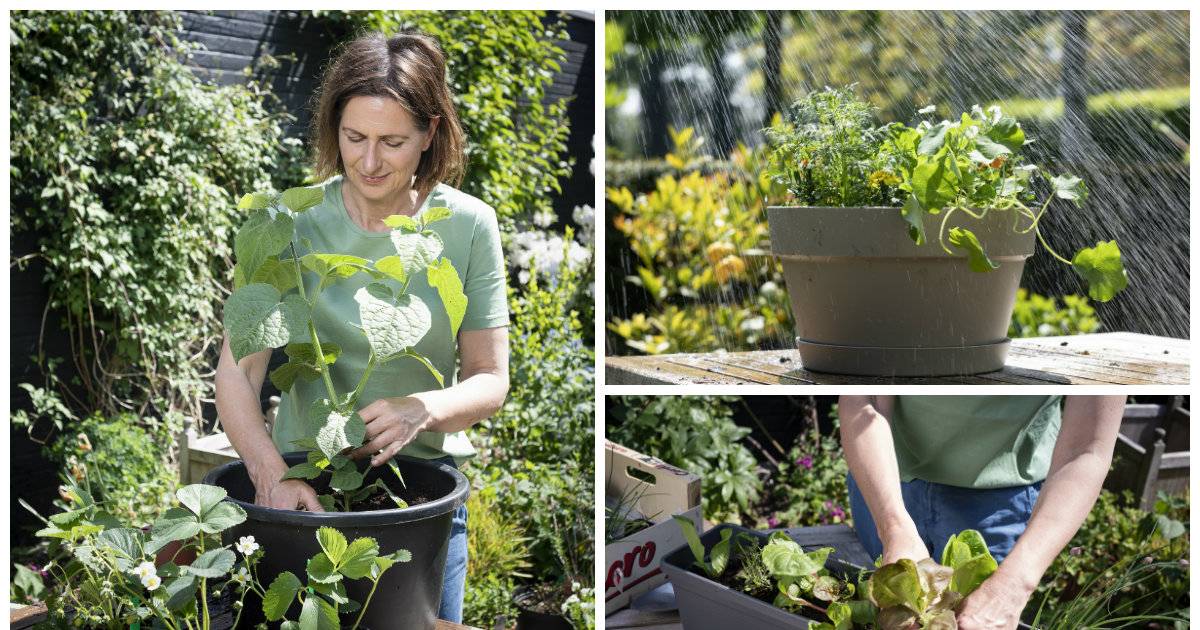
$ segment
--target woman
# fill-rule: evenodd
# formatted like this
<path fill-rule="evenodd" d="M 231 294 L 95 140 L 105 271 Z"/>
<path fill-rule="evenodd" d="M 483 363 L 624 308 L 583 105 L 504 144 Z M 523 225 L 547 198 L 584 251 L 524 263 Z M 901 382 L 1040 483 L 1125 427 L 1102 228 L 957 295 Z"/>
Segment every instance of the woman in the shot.
<path fill-rule="evenodd" d="M 1000 567 L 964 601 L 956 617 L 961 630 L 1008 630 L 1015 627 L 1025 606 L 1047 568 L 1079 529 L 1099 494 L 1110 464 L 1126 398 L 1120 396 L 1043 396 L 842 396 L 839 401 L 842 443 L 851 474 L 848 480 L 855 530 L 868 553 L 889 563 L 905 557 L 917 561 L 941 550 L 949 536 L 965 529 L 979 530 Z"/>
<path fill-rule="evenodd" d="M 448 206 L 453 216 L 432 226 L 445 242 L 444 253 L 462 277 L 469 304 L 456 341 L 450 338 L 448 318 L 435 291 L 421 275 L 412 277 L 408 289 L 432 307 L 434 326 L 415 348 L 446 375 L 458 375 L 442 390 L 418 361 L 396 360 L 377 367 L 360 399 L 367 403 L 358 412 L 366 424 L 366 444 L 351 454 L 379 467 L 397 453 L 460 464 L 475 453 L 463 431 L 500 409 L 508 389 L 507 303 L 504 266 L 495 212 L 485 204 L 443 182 L 460 182 L 464 165 L 464 139 L 447 85 L 444 55 L 435 40 L 423 35 L 408 33 L 389 37 L 371 33 L 348 43 L 324 75 L 312 124 L 316 178 L 326 180 L 324 202 L 296 216 L 297 239 L 307 251 L 348 253 L 374 260 L 395 253 L 384 218 L 394 215 L 418 216 L 427 207 Z M 275 508 L 321 511 L 315 492 L 304 480 L 281 480 L 287 467 L 279 454 L 295 450 L 301 419 L 314 401 L 325 397 L 321 381 L 299 382 L 284 395 L 269 435 L 258 402 L 271 351 L 264 351 L 235 362 L 226 338 L 216 376 L 217 411 L 232 444 L 245 461 L 256 490 L 255 503 Z M 330 371 L 338 391 L 352 390 L 368 359 L 368 344 L 360 329 L 355 291 L 371 280 L 362 273 L 324 288 L 312 314 L 320 338 L 343 349 Z M 454 514 L 439 618 L 461 622 L 466 565 L 466 507 Z"/>

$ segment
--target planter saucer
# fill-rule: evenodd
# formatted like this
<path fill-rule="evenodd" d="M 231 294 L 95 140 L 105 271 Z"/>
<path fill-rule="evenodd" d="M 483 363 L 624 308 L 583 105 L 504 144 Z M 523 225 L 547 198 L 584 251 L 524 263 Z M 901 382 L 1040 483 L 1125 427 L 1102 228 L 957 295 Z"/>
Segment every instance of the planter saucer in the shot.
<path fill-rule="evenodd" d="M 961 376 L 991 372 L 1003 369 L 1010 345 L 1010 339 L 980 345 L 937 347 L 879 347 L 839 345 L 814 342 L 797 337 L 796 342 L 803 368 L 810 371 L 862 376 L 913 377 Z"/>

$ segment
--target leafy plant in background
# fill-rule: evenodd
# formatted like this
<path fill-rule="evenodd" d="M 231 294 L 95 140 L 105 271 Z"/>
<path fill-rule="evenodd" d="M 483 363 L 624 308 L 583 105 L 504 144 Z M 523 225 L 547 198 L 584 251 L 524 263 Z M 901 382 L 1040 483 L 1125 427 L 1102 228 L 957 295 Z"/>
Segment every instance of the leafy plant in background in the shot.
<path fill-rule="evenodd" d="M 174 437 L 165 422 L 142 421 L 132 414 L 121 414 L 109 419 L 97 413 L 83 419 L 73 427 L 75 434 L 61 434 L 46 448 L 51 458 L 65 474 L 78 483 L 87 482 L 89 493 L 110 512 L 139 526 L 153 522 L 171 501 L 177 482 L 177 471 L 165 464 L 166 454 Z"/>
<path fill-rule="evenodd" d="M 1178 496 L 1161 495 L 1150 514 L 1134 506 L 1132 493 L 1117 494 L 1104 490 L 1100 495 L 1085 521 L 1061 555 L 1052 563 L 1026 609 L 1027 617 L 1032 618 L 1039 611 L 1044 620 L 1055 618 L 1070 619 L 1070 614 L 1057 612 L 1062 608 L 1071 607 L 1073 601 L 1085 595 L 1103 604 L 1105 610 L 1131 615 L 1162 616 L 1188 606 L 1190 568 L 1185 564 L 1190 558 L 1189 502 L 1186 494 Z M 1139 567 L 1129 565 L 1132 557 L 1136 563 L 1152 557 L 1153 571 L 1127 573 Z"/>
<path fill-rule="evenodd" d="M 848 468 L 838 436 L 839 424 L 836 405 L 830 410 L 831 432 L 823 434 L 816 423 L 807 424 L 798 434 L 793 445 L 778 462 L 777 470 L 766 479 L 766 497 L 763 508 L 769 512 L 764 523 L 760 520 L 760 524 L 770 528 L 808 526 L 846 523 L 852 524 L 849 508 L 849 496 L 846 481 Z"/>
<path fill-rule="evenodd" d="M 221 337 L 215 307 L 224 296 L 236 214 L 232 201 L 237 190 L 268 188 L 277 174 L 290 173 L 300 158 L 297 145 L 283 141 L 282 127 L 290 118 L 268 111 L 273 97 L 256 83 L 221 87 L 201 82 L 186 66 L 191 47 L 175 38 L 181 18 L 169 12 L 25 11 L 13 14 L 11 26 L 12 230 L 15 244 L 29 243 L 35 252 L 13 259 L 18 268 L 41 272 L 48 295 L 47 314 L 61 314 L 62 331 L 52 323 L 43 327 L 35 359 L 47 380 L 27 385 L 35 404 L 33 414 L 16 413 L 13 421 L 41 437 L 96 411 L 110 418 L 130 410 L 138 418 L 166 418 L 178 431 L 179 413 L 201 417 L 201 400 L 211 386 L 203 377 L 207 358 L 214 358 Z M 57 340 L 66 339 L 65 356 L 55 356 Z"/>
<path fill-rule="evenodd" d="M 290 361 L 270 372 L 271 381 L 282 391 L 289 391 L 297 380 L 323 380 L 328 397 L 313 402 L 307 417 L 306 436 L 294 445 L 308 452 L 307 461 L 290 467 L 284 478 L 315 479 L 328 471 L 333 495 L 318 495 L 327 511 L 339 506 L 344 511 L 378 491 L 386 492 L 400 507 L 407 507 L 381 480 L 364 487 L 364 475 L 344 451 L 363 445 L 367 428 L 356 410 L 360 395 L 375 367 L 394 360 L 416 360 L 425 366 L 440 387 L 444 378 L 428 359 L 413 349 L 432 327 L 430 306 L 407 290 L 411 278 L 423 273 L 442 301 L 449 318 L 451 340 L 456 338 L 468 304 L 461 280 L 449 259 L 442 257 L 443 241 L 430 226 L 451 216 L 449 208 L 437 207 L 426 210 L 419 219 L 396 214 L 385 219 L 396 253 L 373 261 L 340 252 L 298 252 L 292 216 L 320 203 L 324 196 L 323 187 L 291 188 L 277 196 L 260 192 L 245 195 L 238 206 L 253 213 L 237 232 L 236 244 L 235 290 L 225 304 L 224 322 L 235 361 L 268 348 L 284 347 Z M 310 314 L 325 286 L 361 273 L 375 280 L 356 291 L 362 331 L 370 345 L 367 364 L 352 393 L 338 394 L 327 366 L 336 362 L 341 348 L 321 342 Z M 311 293 L 305 289 L 304 272 L 315 274 L 317 282 Z"/>
<path fill-rule="evenodd" d="M 670 464 L 702 476 L 702 507 L 705 520 L 740 522 L 752 513 L 752 506 L 762 493 L 763 483 L 759 477 L 757 461 L 747 448 L 740 443 L 751 431 L 734 423 L 731 405 L 738 400 L 734 397 L 658 397 L 624 396 L 618 398 L 608 430 L 608 438 L 643 453 L 650 454 Z"/>
<path fill-rule="evenodd" d="M 1052 249 L 1041 234 L 1039 223 L 1054 199 L 1068 200 L 1081 207 L 1087 195 L 1087 187 L 1079 178 L 1069 175 L 1052 176 L 1025 162 L 1020 150 L 1029 141 L 1019 123 L 993 106 L 986 113 L 977 106 L 954 121 L 922 121 L 915 129 L 900 123 L 874 128 L 867 107 L 850 88 L 813 92 L 793 106 L 788 119 L 767 131 L 773 146 L 767 171 L 803 203 L 812 198 L 821 203 L 868 200 L 899 206 L 913 241 L 920 246 L 926 242 L 926 216 L 941 215 L 936 239 L 946 254 L 964 253 L 973 272 L 987 272 L 997 268 L 972 230 L 961 227 L 946 228 L 949 218 L 959 212 L 981 221 L 989 212 L 1012 211 L 1013 230 L 1023 233 L 1034 232 L 1047 253 L 1068 265 L 1087 283 L 1090 298 L 1107 302 L 1127 286 L 1127 278 L 1115 240 L 1079 250 L 1070 261 Z M 1054 192 L 1039 204 L 1032 188 L 1035 172 Z M 934 106 L 922 109 L 919 114 L 932 113 Z"/>
<path fill-rule="evenodd" d="M 648 303 L 647 312 L 611 318 L 607 328 L 629 349 L 648 354 L 713 350 L 720 348 L 732 350 L 757 348 L 785 337 L 791 328 L 790 310 L 778 262 L 764 252 L 768 228 L 763 212 L 763 202 L 774 186 L 767 176 L 753 176 L 761 156 L 743 147 L 734 155 L 735 172 L 706 175 L 692 169 L 699 141 L 689 128 L 673 134 L 675 148 L 666 160 L 682 172 L 659 177 L 653 190 L 638 194 L 626 187 L 607 189 L 607 200 L 614 228 L 626 238 L 633 255 L 636 273 L 627 277 L 626 282 L 643 290 Z"/>
<path fill-rule="evenodd" d="M 436 38 L 446 52 L 449 83 L 465 133 L 470 140 L 467 150 L 468 168 L 463 181 L 463 189 L 495 208 L 503 232 L 512 232 L 516 218 L 552 209 L 553 194 L 561 191 L 559 180 L 570 175 L 571 163 L 565 156 L 569 127 L 567 99 L 547 99 L 547 92 L 567 55 L 554 41 L 569 39 L 561 24 L 543 25 L 543 11 L 392 11 L 319 12 L 332 18 L 347 22 L 353 30 L 366 29 L 391 33 L 414 28 Z"/>
<path fill-rule="evenodd" d="M 468 498 L 467 507 L 469 516 L 466 590 L 464 600 L 464 621 L 475 626 L 488 627 L 501 615 L 513 620 L 518 612 L 511 598 L 518 580 L 530 578 L 530 566 L 527 549 L 530 539 L 521 525 L 520 515 L 500 508 L 498 490 L 492 486 L 474 489 Z"/>
<path fill-rule="evenodd" d="M 1102 327 L 1094 309 L 1086 297 L 1075 295 L 1063 295 L 1061 309 L 1056 298 L 1030 293 L 1025 289 L 1018 289 L 1017 297 L 1009 330 L 1009 336 L 1013 338 L 1086 334 L 1096 332 Z"/>

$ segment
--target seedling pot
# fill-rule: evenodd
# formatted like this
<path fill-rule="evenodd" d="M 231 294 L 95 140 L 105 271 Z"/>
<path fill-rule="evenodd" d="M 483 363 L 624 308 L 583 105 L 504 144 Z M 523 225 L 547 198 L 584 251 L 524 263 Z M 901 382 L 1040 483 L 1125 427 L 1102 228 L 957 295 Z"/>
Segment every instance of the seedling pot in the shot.
<path fill-rule="evenodd" d="M 266 587 L 281 572 L 290 571 L 305 583 L 306 561 L 321 551 L 315 534 L 320 526 L 336 527 L 349 540 L 369 535 L 378 541 L 381 555 L 407 548 L 413 556 L 410 562 L 398 563 L 384 573 L 360 625 L 375 629 L 433 629 L 440 604 L 441 590 L 453 512 L 465 502 L 470 488 L 464 474 L 448 464 L 407 457 L 395 457 L 406 485 L 402 486 L 387 466 L 369 469 L 364 483 L 369 484 L 380 478 L 401 497 L 421 496 L 429 501 L 408 508 L 344 513 L 315 513 L 267 508 L 253 504 L 255 492 L 243 462 L 230 462 L 212 470 L 203 482 L 225 488 L 228 498 L 246 511 L 247 521 L 222 533 L 226 544 L 234 543 L 242 536 L 253 535 L 266 552 L 258 566 L 258 575 Z M 363 604 L 371 588 L 369 579 L 346 581 L 349 598 Z M 261 620 L 261 601 L 248 595 L 243 622 L 252 625 Z M 305 453 L 284 454 L 284 461 L 290 466 L 306 461 Z M 348 628 L 358 615 L 358 611 L 343 615 L 342 623 Z M 294 604 L 287 618 L 298 619 L 299 606 Z"/>
<path fill-rule="evenodd" d="M 952 256 L 943 251 L 936 239 L 943 215 L 926 216 L 927 242 L 919 247 L 908 236 L 908 225 L 897 208 L 768 207 L 771 250 L 781 260 L 796 324 L 796 341 L 803 367 L 812 371 L 871 376 L 939 376 L 975 374 L 1003 369 L 1009 345 L 1007 332 L 1025 260 L 1034 253 L 1035 234 L 1015 232 L 1013 212 L 990 212 L 979 221 L 961 212 L 952 215 L 944 228 L 961 227 L 973 231 L 998 269 L 987 272 L 973 272 L 959 249 Z"/>
<path fill-rule="evenodd" d="M 662 567 L 673 587 L 684 630 L 756 630 L 807 629 L 812 622 L 821 620 L 807 617 L 802 613 L 789 612 L 710 579 L 693 568 L 694 557 L 686 544 L 662 558 Z M 721 539 L 721 530 L 732 529 L 735 536 L 743 532 L 751 535 L 765 545 L 769 535 L 734 525 L 718 525 L 699 538 L 706 550 L 710 550 Z M 832 574 L 845 579 L 855 579 L 859 568 L 831 557 L 826 564 Z"/>
<path fill-rule="evenodd" d="M 525 586 L 514 591 L 513 600 L 519 610 L 516 626 L 516 630 L 572 630 L 572 626 L 564 616 L 539 612 L 528 609 L 537 602 L 531 601 L 535 594 Z"/>

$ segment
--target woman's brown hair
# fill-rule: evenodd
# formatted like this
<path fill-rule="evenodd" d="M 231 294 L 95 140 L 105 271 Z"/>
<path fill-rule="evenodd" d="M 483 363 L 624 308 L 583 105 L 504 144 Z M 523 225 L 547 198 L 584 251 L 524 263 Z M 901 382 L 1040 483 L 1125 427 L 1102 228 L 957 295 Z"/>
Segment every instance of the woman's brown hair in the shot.
<path fill-rule="evenodd" d="M 459 185 L 465 166 L 465 139 L 446 80 L 445 54 L 435 39 L 417 32 L 405 32 L 389 37 L 376 33 L 367 33 L 345 44 L 323 76 L 316 100 L 316 113 L 312 119 L 311 132 L 314 148 L 314 174 L 318 182 L 345 171 L 338 146 L 340 120 L 347 101 L 356 96 L 393 98 L 414 117 L 418 130 L 427 131 L 434 117 L 441 119 L 429 149 L 423 154 L 415 175 L 414 187 L 424 195 L 439 182 Z"/>

